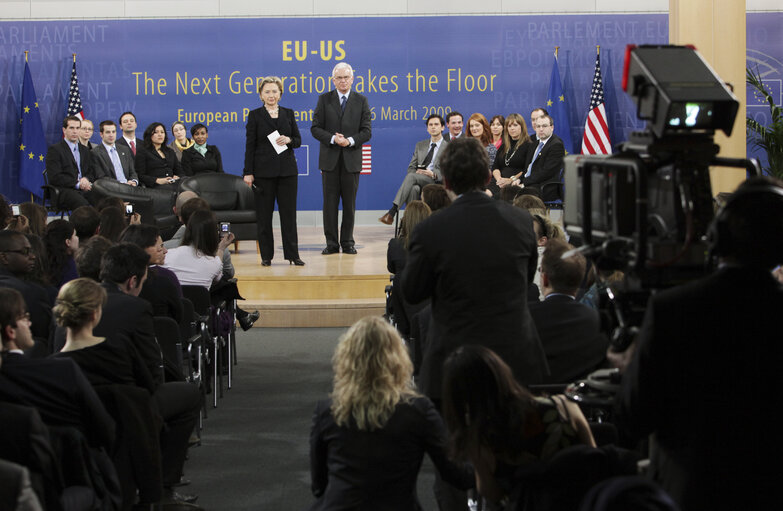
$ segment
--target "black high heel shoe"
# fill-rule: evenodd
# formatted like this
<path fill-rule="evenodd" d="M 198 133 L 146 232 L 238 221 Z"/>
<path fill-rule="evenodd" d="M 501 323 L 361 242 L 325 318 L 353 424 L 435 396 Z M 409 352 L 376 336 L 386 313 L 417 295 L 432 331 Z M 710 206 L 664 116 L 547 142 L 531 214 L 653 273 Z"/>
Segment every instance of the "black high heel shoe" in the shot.
<path fill-rule="evenodd" d="M 271 260 L 262 260 L 261 265 L 264 266 L 271 266 Z"/>
<path fill-rule="evenodd" d="M 298 258 L 299 257 L 292 259 L 289 260 L 290 265 L 303 266 L 305 265 L 305 262 Z"/>

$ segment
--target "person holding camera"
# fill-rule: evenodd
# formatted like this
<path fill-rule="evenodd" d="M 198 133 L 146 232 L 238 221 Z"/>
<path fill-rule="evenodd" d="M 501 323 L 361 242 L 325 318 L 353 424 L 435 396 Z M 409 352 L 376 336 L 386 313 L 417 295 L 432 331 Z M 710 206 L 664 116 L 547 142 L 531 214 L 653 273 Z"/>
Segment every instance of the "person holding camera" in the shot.
<path fill-rule="evenodd" d="M 280 106 L 279 101 L 282 94 L 282 80 L 275 76 L 268 76 L 261 81 L 258 91 L 264 106 L 250 112 L 246 128 L 246 146 L 243 179 L 255 191 L 258 240 L 263 266 L 270 266 L 274 253 L 274 241 L 272 227 L 272 219 L 275 204 L 277 200 L 282 233 L 284 257 L 291 265 L 302 266 L 306 264 L 299 258 L 296 212 L 298 169 L 293 149 L 301 146 L 301 138 L 293 110 Z"/>

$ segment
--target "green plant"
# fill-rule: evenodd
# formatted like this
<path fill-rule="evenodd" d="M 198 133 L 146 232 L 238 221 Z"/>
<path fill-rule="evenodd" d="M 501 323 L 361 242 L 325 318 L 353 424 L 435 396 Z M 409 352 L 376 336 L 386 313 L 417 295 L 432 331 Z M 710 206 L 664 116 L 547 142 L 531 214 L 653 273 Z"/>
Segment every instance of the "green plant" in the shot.
<path fill-rule="evenodd" d="M 766 151 L 768 163 L 763 169 L 764 173 L 783 179 L 783 108 L 776 105 L 772 96 L 765 86 L 758 72 L 747 67 L 746 72 L 746 80 L 760 95 L 764 97 L 769 106 L 771 121 L 768 126 L 763 126 L 751 117 L 746 117 L 746 128 L 754 147 L 761 148 Z"/>

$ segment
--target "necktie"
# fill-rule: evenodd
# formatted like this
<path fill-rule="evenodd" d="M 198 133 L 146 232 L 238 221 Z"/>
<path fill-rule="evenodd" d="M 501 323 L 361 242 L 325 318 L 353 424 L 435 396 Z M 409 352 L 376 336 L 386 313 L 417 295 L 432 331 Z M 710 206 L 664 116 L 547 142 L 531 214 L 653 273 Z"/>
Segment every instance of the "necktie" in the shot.
<path fill-rule="evenodd" d="M 341 96 L 341 111 L 344 112 L 347 100 L 346 96 L 342 95 L 344 96 Z"/>
<path fill-rule="evenodd" d="M 136 141 L 132 140 L 130 142 L 130 147 L 132 152 L 135 157 L 136 154 L 136 147 L 135 142 Z"/>
<path fill-rule="evenodd" d="M 435 149 L 437 146 L 437 144 L 432 142 L 430 148 L 423 161 L 421 165 L 427 169 L 429 165 L 432 160 Z"/>
<path fill-rule="evenodd" d="M 80 165 L 80 155 L 78 147 L 78 143 L 72 147 L 73 155 L 75 161 L 77 165 L 77 181 L 81 179 L 82 175 Z M 78 182 L 77 185 L 78 187 Z"/>
<path fill-rule="evenodd" d="M 532 171 L 532 165 L 535 161 L 537 158 L 544 145 L 544 143 L 542 140 L 537 147 L 532 160 L 530 164 L 524 177 L 529 177 Z"/>
<path fill-rule="evenodd" d="M 126 183 L 128 179 L 126 179 L 115 147 L 110 148 L 110 156 L 113 164 L 116 177 L 117 180 L 122 183 Z"/>

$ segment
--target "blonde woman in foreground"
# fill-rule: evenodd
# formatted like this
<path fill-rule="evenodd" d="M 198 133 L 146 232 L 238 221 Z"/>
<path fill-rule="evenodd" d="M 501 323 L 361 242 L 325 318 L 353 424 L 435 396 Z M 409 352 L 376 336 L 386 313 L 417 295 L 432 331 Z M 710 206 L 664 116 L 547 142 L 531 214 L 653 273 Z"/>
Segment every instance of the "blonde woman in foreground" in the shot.
<path fill-rule="evenodd" d="M 421 510 L 416 493 L 416 479 L 426 451 L 444 480 L 462 489 L 473 487 L 472 472 L 449 462 L 445 453 L 446 432 L 442 420 L 431 401 L 417 393 L 412 384 L 412 364 L 402 340 L 396 330 L 380 317 L 366 317 L 355 323 L 341 339 L 333 357 L 334 378 L 331 399 L 319 402 L 316 408 L 310 441 L 310 461 L 313 494 L 318 498 L 310 510 L 363 509 L 392 510 Z"/>

